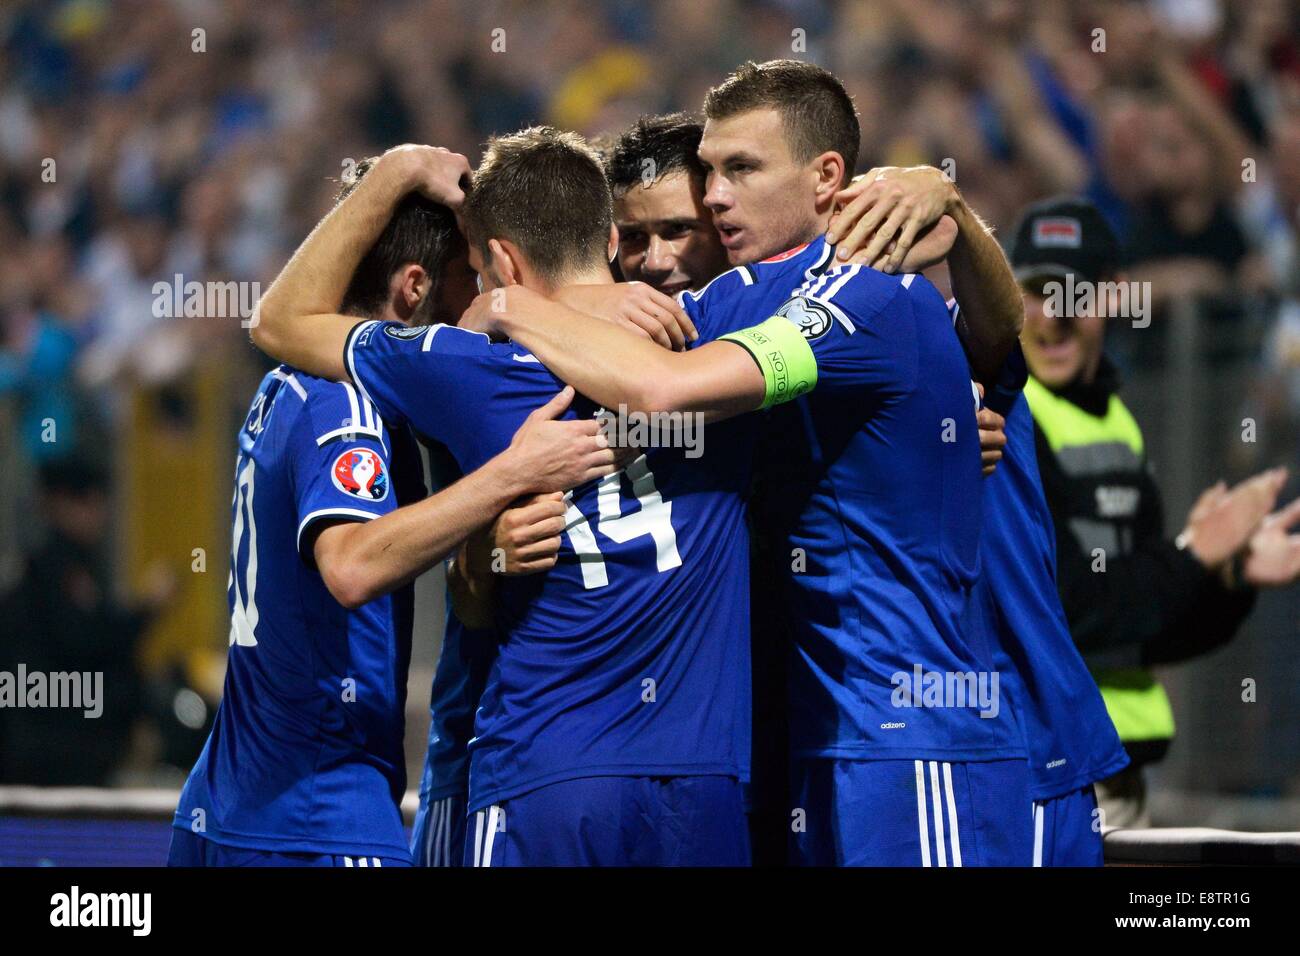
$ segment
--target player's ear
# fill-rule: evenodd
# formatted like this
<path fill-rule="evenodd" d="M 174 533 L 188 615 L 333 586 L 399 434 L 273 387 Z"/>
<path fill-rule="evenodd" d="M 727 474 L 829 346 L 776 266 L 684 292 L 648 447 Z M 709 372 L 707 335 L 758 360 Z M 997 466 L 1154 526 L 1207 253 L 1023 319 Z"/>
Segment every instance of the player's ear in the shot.
<path fill-rule="evenodd" d="M 524 273 L 522 258 L 518 249 L 513 243 L 493 238 L 489 240 L 488 246 L 492 267 L 501 286 L 508 286 L 522 283 Z"/>
<path fill-rule="evenodd" d="M 399 314 L 405 318 L 414 313 L 423 299 L 432 292 L 432 280 L 428 273 L 419 264 L 409 263 L 398 272 L 400 277 L 395 305 Z"/>
<path fill-rule="evenodd" d="M 615 259 L 617 255 L 619 239 L 619 235 L 617 227 L 615 223 L 611 222 L 607 247 L 607 261 L 612 263 Z"/>
<path fill-rule="evenodd" d="M 816 203 L 819 210 L 829 208 L 845 179 L 846 165 L 843 157 L 837 151 L 826 151 L 811 161 L 811 166 L 817 176 L 816 189 Z"/>
<path fill-rule="evenodd" d="M 408 321 L 418 307 L 421 300 L 428 291 L 428 276 L 422 267 L 414 263 L 408 263 L 395 271 L 390 279 L 388 309 L 391 315 L 403 321 Z"/>

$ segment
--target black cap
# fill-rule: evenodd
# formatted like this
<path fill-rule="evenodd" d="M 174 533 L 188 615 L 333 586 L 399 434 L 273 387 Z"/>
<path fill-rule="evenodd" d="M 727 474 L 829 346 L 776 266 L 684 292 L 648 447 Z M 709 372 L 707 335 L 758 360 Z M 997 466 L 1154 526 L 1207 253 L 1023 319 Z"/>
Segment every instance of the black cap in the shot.
<path fill-rule="evenodd" d="M 1082 197 L 1053 197 L 1025 208 L 1015 229 L 1008 255 L 1017 280 L 1023 283 L 1038 279 L 1063 278 L 1067 274 L 1073 274 L 1076 280 L 1101 281 L 1112 275 L 1120 266 L 1120 246 L 1114 232 L 1094 204 Z"/>

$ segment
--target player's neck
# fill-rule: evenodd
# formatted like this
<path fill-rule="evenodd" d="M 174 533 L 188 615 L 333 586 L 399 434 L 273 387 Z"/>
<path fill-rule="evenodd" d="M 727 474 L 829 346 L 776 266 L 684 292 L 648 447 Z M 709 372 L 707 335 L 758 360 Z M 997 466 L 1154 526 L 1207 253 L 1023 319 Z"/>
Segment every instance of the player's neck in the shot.
<path fill-rule="evenodd" d="M 816 238 L 825 234 L 829 228 L 831 221 L 833 217 L 832 213 L 828 212 L 819 218 L 812 238 Z"/>
<path fill-rule="evenodd" d="M 833 213 L 833 208 L 828 208 L 825 212 L 818 215 L 810 227 L 809 233 L 803 240 L 804 244 L 810 243 L 824 235 L 829 227 Z"/>
<path fill-rule="evenodd" d="M 788 254 L 812 243 L 825 234 L 832 216 L 831 209 L 818 215 L 801 230 L 793 233 L 781 244 L 781 248 L 775 249 L 734 265 L 748 265 L 771 258 Z"/>
<path fill-rule="evenodd" d="M 547 290 L 547 294 L 551 294 L 559 288 L 574 285 L 605 285 L 614 283 L 614 279 L 607 265 L 602 264 L 598 267 L 593 267 L 589 269 L 578 269 L 565 275 L 563 279 L 555 284 L 554 288 Z"/>
<path fill-rule="evenodd" d="M 405 316 L 399 315 L 395 309 L 390 304 L 386 304 L 383 308 L 371 314 L 370 318 L 383 322 L 396 322 L 410 326 L 410 315 Z"/>

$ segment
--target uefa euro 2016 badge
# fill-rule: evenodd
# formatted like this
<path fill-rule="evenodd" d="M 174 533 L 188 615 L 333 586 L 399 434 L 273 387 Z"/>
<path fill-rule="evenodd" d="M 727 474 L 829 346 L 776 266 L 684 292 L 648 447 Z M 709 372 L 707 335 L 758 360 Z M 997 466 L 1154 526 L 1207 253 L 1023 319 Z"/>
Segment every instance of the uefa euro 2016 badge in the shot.
<path fill-rule="evenodd" d="M 389 488 L 389 479 L 383 460 L 372 450 L 365 448 L 356 448 L 344 452 L 336 459 L 331 470 L 331 475 L 334 485 L 341 491 L 358 498 L 375 501 L 383 500 L 387 496 Z"/>

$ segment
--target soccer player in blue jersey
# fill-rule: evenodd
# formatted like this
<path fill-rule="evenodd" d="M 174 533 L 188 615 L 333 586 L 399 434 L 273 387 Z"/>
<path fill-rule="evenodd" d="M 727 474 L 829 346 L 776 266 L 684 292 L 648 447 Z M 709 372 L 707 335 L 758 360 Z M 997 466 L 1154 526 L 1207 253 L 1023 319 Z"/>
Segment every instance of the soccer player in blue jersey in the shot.
<path fill-rule="evenodd" d="M 471 757 L 470 823 L 465 859 L 472 864 L 744 864 L 749 859 L 740 785 L 749 757 L 748 575 L 742 497 L 748 478 L 751 429 L 727 423 L 709 429 L 707 462 L 692 461 L 689 447 L 652 447 L 618 475 L 574 488 L 553 531 L 567 542 L 548 574 L 497 581 L 497 623 L 505 638 L 477 714 Z M 412 184 L 382 160 L 356 193 L 318 227 L 267 293 L 253 340 L 273 355 L 315 372 L 352 381 L 391 422 L 405 421 L 452 451 L 462 469 L 472 469 L 497 452 L 535 396 L 554 393 L 560 382 L 526 350 L 450 326 L 436 326 L 416 336 L 385 322 L 360 323 L 337 313 L 343 277 Z M 609 194 L 598 159 L 578 137 L 537 128 L 491 141 L 462 213 L 487 300 L 517 285 L 562 295 L 565 288 L 608 284 L 613 238 Z M 574 406 L 582 418 L 598 411 L 589 401 Z"/>
<path fill-rule="evenodd" d="M 1120 769 L 1127 759 L 1094 682 L 1070 636 L 1057 593 L 1053 531 L 1034 455 L 1033 425 L 1020 392 L 1024 370 L 1017 351 L 1008 363 L 1008 377 L 989 390 L 981 415 L 981 448 L 985 455 L 983 567 L 977 588 L 996 640 L 991 651 L 1003 690 L 1021 718 L 1030 759 L 1035 865 L 1101 865 L 1102 843 L 1092 783 Z M 726 269 L 713 263 L 726 254 L 704 207 L 705 171 L 694 154 L 704 129 L 681 115 L 643 118 L 614 142 L 607 161 L 620 235 L 620 264 L 625 275 L 671 292 L 676 282 L 696 291 Z M 885 179 L 910 193 L 927 188 L 926 181 L 901 169 L 872 170 L 840 194 L 844 206 L 832 222 L 853 262 L 873 237 L 855 228 L 870 207 L 869 183 Z M 923 249 L 931 240 L 927 238 L 912 247 L 900 271 L 911 272 L 947 251 L 947 245 Z M 768 704 L 755 710 L 755 744 L 763 735 L 759 720 L 775 710 Z M 759 661 L 759 621 L 773 616 L 770 609 L 755 616 L 755 662 Z M 647 180 L 643 172 L 648 157 L 659 177 Z M 764 676 L 755 670 L 755 695 Z"/>
<path fill-rule="evenodd" d="M 617 137 L 605 151 L 605 165 L 611 189 L 618 236 L 618 265 L 624 279 L 644 282 L 669 295 L 700 288 L 729 267 L 709 210 L 703 204 L 705 172 L 696 154 L 703 126 L 680 113 L 643 117 Z"/>
<path fill-rule="evenodd" d="M 431 690 L 430 708 L 431 719 L 426 758 L 419 793 L 419 804 L 410 846 L 416 865 L 430 867 L 462 866 L 469 787 L 468 741 L 473 737 L 473 720 L 495 655 L 497 636 L 492 630 L 469 630 L 461 622 L 454 611 L 449 609 L 440 653 Z"/>
<path fill-rule="evenodd" d="M 460 867 L 464 856 L 469 787 L 469 742 L 473 736 L 474 717 L 500 642 L 493 619 L 490 583 L 494 574 L 517 575 L 541 573 L 554 566 L 560 543 L 555 524 L 564 514 L 563 494 L 537 495 L 502 513 L 485 533 L 470 537 L 462 548 L 449 576 L 451 596 L 441 649 L 431 689 L 429 737 L 410 849 L 416 865 L 430 867 Z M 439 460 L 434 463 L 435 480 L 458 472 L 454 464 Z"/>
<path fill-rule="evenodd" d="M 476 534 L 463 544 L 454 561 L 448 564 L 446 609 L 442 640 L 430 691 L 430 719 L 424 767 L 421 774 L 417 807 L 410 844 L 413 863 L 421 867 L 460 867 L 463 855 L 469 779 L 467 746 L 472 734 L 474 717 L 499 640 L 489 621 L 483 622 L 486 601 L 474 593 L 473 582 L 466 572 L 471 545 L 484 537 Z M 432 488 L 446 487 L 460 477 L 459 469 L 440 445 L 426 445 Z M 462 620 L 468 617 L 476 627 L 468 629 Z"/>
<path fill-rule="evenodd" d="M 680 113 L 643 117 L 614 139 L 605 151 L 605 166 L 611 189 L 619 238 L 617 263 L 625 279 L 645 283 L 664 293 L 697 292 L 728 268 L 727 255 L 705 203 L 706 171 L 697 154 L 703 131 L 703 124 Z M 749 812 L 754 866 L 785 864 L 789 809 L 787 734 L 784 702 L 790 628 L 781 589 L 781 562 L 773 559 L 774 544 L 751 518 L 751 654 L 753 673 L 753 744 Z M 946 219 L 941 226 L 919 236 L 902 267 L 904 271 L 920 271 L 948 253 L 957 225 Z M 762 515 L 764 495 L 772 491 L 760 478 L 750 493 L 750 513 Z M 843 230 L 852 227 L 852 211 L 838 220 Z M 663 343 L 665 334 L 652 323 L 647 331 Z"/>
<path fill-rule="evenodd" d="M 986 479 L 982 557 L 987 569 L 978 582 L 976 601 L 988 618 L 995 667 L 1002 675 L 1002 689 L 1022 721 L 1029 754 L 1034 836 L 1032 866 L 1100 866 L 1103 862 L 1102 834 L 1093 783 L 1119 771 L 1129 762 L 1095 682 L 1073 642 L 1057 590 L 1054 530 L 1038 470 L 1033 420 L 1022 392 L 1025 366 L 1019 362 L 1019 377 L 989 391 L 986 405 L 1005 417 L 1006 445 L 995 473 Z"/>
<path fill-rule="evenodd" d="M 183 790 L 175 815 L 170 865 L 295 866 L 391 866 L 411 863 L 398 806 L 405 788 L 404 708 L 412 610 L 411 581 L 523 494 L 554 491 L 612 471 L 612 454 L 593 426 L 550 421 L 572 398 L 567 389 L 529 417 L 512 442 L 471 476 L 425 501 L 417 454 L 409 428 L 386 421 L 368 398 L 352 385 L 325 381 L 283 365 L 265 376 L 240 431 L 233 506 L 233 537 L 228 594 L 231 610 L 230 650 L 224 695 L 209 739 Z M 440 153 L 436 167 L 422 166 L 424 196 L 411 196 L 353 264 L 340 302 L 353 313 L 390 319 L 396 331 L 435 313 L 453 291 L 438 282 L 459 239 L 452 213 L 441 203 L 457 199 L 464 158 Z"/>
<path fill-rule="evenodd" d="M 600 402 L 646 411 L 687 410 L 718 417 L 777 406 L 762 429 L 776 450 L 767 457 L 780 493 L 768 521 L 784 535 L 792 558 L 787 593 L 797 622 L 791 701 L 795 773 L 794 856 L 804 863 L 955 864 L 1029 863 L 1031 841 L 1026 752 L 1014 713 L 1000 701 L 971 594 L 976 581 L 980 512 L 980 461 L 970 377 L 993 381 L 1015 341 L 1023 315 L 1018 290 L 997 244 L 953 188 L 917 199 L 885 188 L 863 221 L 872 239 L 867 262 L 896 245 L 882 265 L 895 267 L 922 228 L 947 213 L 959 227 L 949 261 L 969 366 L 942 298 L 924 278 L 835 263 L 835 248 L 822 237 L 858 148 L 857 120 L 850 100 L 833 76 L 807 63 L 746 64 L 710 95 L 700 156 L 709 167 L 707 203 L 735 268 L 683 302 L 706 340 L 725 330 L 727 339 L 675 355 L 518 288 L 491 307 L 480 298 L 461 322 L 503 334 L 531 349 L 563 378 Z"/>

